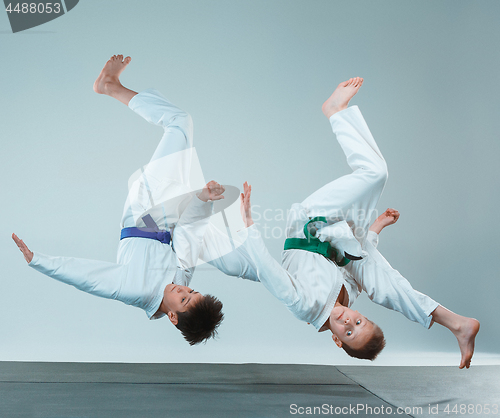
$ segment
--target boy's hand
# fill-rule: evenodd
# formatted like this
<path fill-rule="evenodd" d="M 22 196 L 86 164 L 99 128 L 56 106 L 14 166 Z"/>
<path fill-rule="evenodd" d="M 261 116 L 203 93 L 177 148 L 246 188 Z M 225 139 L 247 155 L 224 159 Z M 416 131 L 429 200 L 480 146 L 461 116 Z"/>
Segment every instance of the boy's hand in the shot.
<path fill-rule="evenodd" d="M 199 199 L 205 202 L 218 200 L 224 199 L 223 194 L 225 190 L 224 186 L 221 185 L 214 181 L 210 181 L 210 182 L 206 184 L 202 191 L 198 196 Z"/>
<path fill-rule="evenodd" d="M 244 192 L 240 194 L 241 200 L 240 211 L 245 227 L 249 227 L 254 223 L 251 216 L 251 204 L 250 200 L 251 192 L 251 185 L 250 187 L 246 181 L 243 186 Z"/>
<path fill-rule="evenodd" d="M 20 239 L 13 233 L 12 236 L 13 239 L 22 253 L 23 253 L 25 260 L 29 263 L 32 261 L 33 257 L 33 252 L 29 250 L 25 243 Z"/>
<path fill-rule="evenodd" d="M 387 209 L 383 214 L 379 216 L 377 220 L 385 227 L 393 224 L 396 223 L 399 218 L 400 214 L 397 210 L 393 209 Z"/>
<path fill-rule="evenodd" d="M 393 209 L 388 209 L 378 217 L 369 229 L 371 231 L 375 231 L 378 235 L 382 230 L 382 229 L 397 222 L 400 216 L 400 214 L 397 210 Z"/>

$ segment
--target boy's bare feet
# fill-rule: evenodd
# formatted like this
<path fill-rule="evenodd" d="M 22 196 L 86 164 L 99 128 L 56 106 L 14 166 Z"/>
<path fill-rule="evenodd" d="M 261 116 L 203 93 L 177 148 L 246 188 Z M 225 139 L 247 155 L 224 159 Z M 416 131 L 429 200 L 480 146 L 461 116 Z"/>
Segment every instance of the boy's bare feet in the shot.
<path fill-rule="evenodd" d="M 112 97 L 127 105 L 128 105 L 130 101 L 137 93 L 124 87 L 119 80 L 119 76 L 130 62 L 132 57 L 123 58 L 123 55 L 114 55 L 107 62 L 96 80 L 94 84 L 94 91 L 100 94 L 104 94 Z"/>
<path fill-rule="evenodd" d="M 461 360 L 459 368 L 463 369 L 464 367 L 469 368 L 474 351 L 475 339 L 480 327 L 480 323 L 475 319 L 458 315 L 439 305 L 431 314 L 434 321 L 442 325 L 450 330 L 454 334 L 457 339 L 461 353 Z"/>
<path fill-rule="evenodd" d="M 331 96 L 326 100 L 322 106 L 322 110 L 326 117 L 329 118 L 334 114 L 342 110 L 346 109 L 350 100 L 357 92 L 363 83 L 363 79 L 359 77 L 355 77 L 341 83 L 337 87 Z"/>
<path fill-rule="evenodd" d="M 117 87 L 115 86 L 121 86 L 119 78 L 120 75 L 126 67 L 131 61 L 131 57 L 127 57 L 123 60 L 123 55 L 113 55 L 107 62 L 96 80 L 94 84 L 94 91 L 99 94 L 111 95 L 112 91 Z"/>
<path fill-rule="evenodd" d="M 461 321 L 459 326 L 457 330 L 453 332 L 457 339 L 461 353 L 461 360 L 459 368 L 461 369 L 465 367 L 469 369 L 474 350 L 475 338 L 480 328 L 480 324 L 478 320 L 471 318 L 461 317 Z"/>
<path fill-rule="evenodd" d="M 398 211 L 394 209 L 387 209 L 384 213 L 379 216 L 370 227 L 369 230 L 376 232 L 378 235 L 385 227 L 396 223 L 400 215 Z"/>

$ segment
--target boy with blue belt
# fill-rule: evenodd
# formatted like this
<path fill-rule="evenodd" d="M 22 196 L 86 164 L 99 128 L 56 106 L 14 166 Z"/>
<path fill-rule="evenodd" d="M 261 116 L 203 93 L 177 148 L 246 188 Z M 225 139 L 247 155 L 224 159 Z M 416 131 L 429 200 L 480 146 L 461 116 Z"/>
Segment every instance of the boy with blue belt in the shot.
<path fill-rule="evenodd" d="M 190 184 L 191 165 L 196 155 L 193 146 L 191 117 L 166 100 L 160 93 L 152 89 L 137 93 L 124 87 L 118 78 L 131 59 L 119 55 L 113 57 L 106 63 L 94 85 L 94 90 L 119 100 L 149 122 L 163 127 L 164 134 L 149 163 L 132 177 L 121 223 L 122 230 L 116 263 L 65 257 L 53 257 L 32 251 L 13 233 L 13 238 L 31 267 L 55 279 L 97 296 L 118 300 L 144 310 L 149 319 L 157 319 L 166 315 L 192 346 L 213 337 L 223 318 L 221 301 L 210 295 L 202 295 L 188 287 L 199 257 L 230 275 L 256 280 L 256 275 L 243 248 L 239 247 L 233 251 L 233 243 L 210 223 L 212 212 L 212 201 L 223 199 L 224 187 L 213 181 L 208 183 L 197 195 L 192 191 L 205 183 Z"/>

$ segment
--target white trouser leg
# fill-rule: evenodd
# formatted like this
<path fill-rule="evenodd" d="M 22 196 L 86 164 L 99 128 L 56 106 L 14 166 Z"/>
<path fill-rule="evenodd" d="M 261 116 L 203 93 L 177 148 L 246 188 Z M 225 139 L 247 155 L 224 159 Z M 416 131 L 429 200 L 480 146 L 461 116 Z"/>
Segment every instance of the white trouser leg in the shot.
<path fill-rule="evenodd" d="M 131 99 L 129 107 L 149 122 L 164 127 L 164 133 L 149 163 L 135 174 L 129 183 L 129 193 L 125 206 L 121 224 L 122 227 L 137 226 L 138 218 L 144 212 L 166 200 L 167 191 L 174 195 L 183 193 L 188 190 L 193 152 L 193 127 L 190 115 L 176 107 L 155 90 L 149 89 L 138 94 Z M 166 209 L 159 207 L 153 217 L 160 227 L 164 228 L 173 223 L 178 216 L 174 207 Z M 167 212 L 175 213 L 167 222 Z M 181 200 L 176 206 L 182 206 L 185 202 Z"/>
<path fill-rule="evenodd" d="M 157 91 L 153 89 L 148 89 L 133 97 L 129 103 L 129 108 L 149 122 L 164 128 L 164 134 L 155 151 L 150 161 L 150 163 L 163 157 L 179 152 L 183 155 L 182 151 L 189 149 L 193 146 L 193 126 L 191 116 L 171 103 Z M 189 182 L 190 160 L 180 160 L 176 159 L 169 160 L 172 168 L 166 172 L 162 172 L 162 174 L 168 174 L 168 178 L 172 179 L 176 179 L 180 182 L 186 184 Z"/>
<path fill-rule="evenodd" d="M 387 178 L 387 167 L 385 161 L 372 136 L 366 123 L 357 106 L 353 106 L 333 115 L 330 119 L 333 131 L 346 156 L 347 161 L 353 172 L 329 183 L 305 199 L 302 203 L 309 217 L 324 216 L 332 223 L 345 220 L 353 229 L 358 239 L 364 237 L 368 228 L 377 203 L 384 188 Z"/>
<path fill-rule="evenodd" d="M 382 306 L 399 312 L 412 321 L 417 322 L 427 328 L 430 327 L 432 320 L 431 313 L 440 305 L 429 297 L 413 289 L 411 285 L 398 271 L 394 269 L 372 244 L 369 239 L 364 242 L 364 249 L 368 255 L 363 260 L 352 262 L 343 268 L 351 275 L 356 282 L 367 294 L 372 301 Z"/>

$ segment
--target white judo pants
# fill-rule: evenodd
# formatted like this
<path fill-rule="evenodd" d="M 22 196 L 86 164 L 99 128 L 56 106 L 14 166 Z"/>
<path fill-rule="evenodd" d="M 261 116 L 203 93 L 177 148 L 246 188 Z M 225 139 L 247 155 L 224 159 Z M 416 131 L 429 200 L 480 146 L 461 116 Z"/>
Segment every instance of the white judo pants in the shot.
<path fill-rule="evenodd" d="M 387 179 L 387 167 L 384 159 L 358 107 L 353 106 L 333 115 L 330 119 L 332 128 L 353 172 L 329 183 L 315 192 L 304 200 L 301 204 L 305 209 L 309 217 L 325 216 L 330 224 L 344 220 L 349 224 L 356 238 L 361 239 L 365 236 L 370 225 L 370 221 L 375 213 L 375 209 Z"/>
<path fill-rule="evenodd" d="M 129 191 L 121 222 L 121 227 L 145 227 L 142 216 L 149 213 L 160 229 L 172 229 L 193 195 L 193 190 L 204 188 L 205 182 L 193 143 L 193 125 L 191 116 L 171 103 L 156 90 L 149 89 L 139 93 L 130 100 L 128 107 L 149 122 L 162 127 L 165 131 L 149 163 L 130 178 Z M 200 259 L 212 265 L 227 275 L 258 281 L 256 270 L 246 250 L 212 224 L 208 224 L 205 234 Z M 175 231 L 173 237 L 173 246 L 175 250 Z"/>
<path fill-rule="evenodd" d="M 330 120 L 333 131 L 346 156 L 347 161 L 353 172 L 329 183 L 305 199 L 302 203 L 309 217 L 324 216 L 332 223 L 344 220 L 350 225 L 357 239 L 361 241 L 365 256 L 361 261 L 352 261 L 344 268 L 348 275 L 347 280 L 354 280 L 360 291 L 364 290 L 372 301 L 385 307 L 402 313 L 409 319 L 429 328 L 432 322 L 431 314 L 439 304 L 427 296 L 413 289 L 409 282 L 396 270 L 390 265 L 366 236 L 379 199 L 384 188 L 387 178 L 387 165 L 358 107 L 353 106 L 333 115 Z"/>
<path fill-rule="evenodd" d="M 176 107 L 155 90 L 149 89 L 134 96 L 129 103 L 129 108 L 151 123 L 163 127 L 164 133 L 149 163 L 136 172 L 129 180 L 129 191 L 120 227 L 145 227 L 142 218 L 145 214 L 150 214 L 160 229 L 171 229 L 179 219 L 180 215 L 192 196 L 187 194 L 191 191 L 190 176 L 194 150 L 193 145 L 193 127 L 190 115 Z M 194 187 L 202 188 L 205 182 L 202 177 Z"/>

